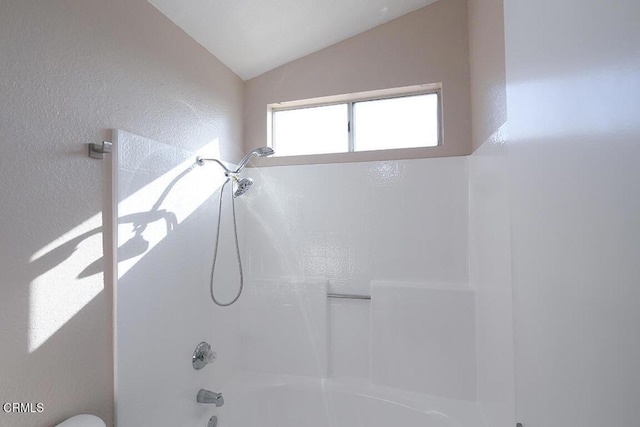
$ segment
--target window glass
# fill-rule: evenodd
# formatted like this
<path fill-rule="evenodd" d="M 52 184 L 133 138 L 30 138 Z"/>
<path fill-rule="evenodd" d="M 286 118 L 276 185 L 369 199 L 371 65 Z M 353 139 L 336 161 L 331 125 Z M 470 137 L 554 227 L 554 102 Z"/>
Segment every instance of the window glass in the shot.
<path fill-rule="evenodd" d="M 293 101 L 268 105 L 271 110 L 271 143 L 276 156 L 291 156 L 372 151 L 438 146 L 442 142 L 440 88 L 435 86 L 432 91 L 424 92 L 426 84 L 417 86 L 417 91 L 406 91 L 410 87 L 373 91 L 350 95 L 338 95 L 305 101 Z"/>
<path fill-rule="evenodd" d="M 421 95 L 407 96 L 394 98 L 356 102 L 353 105 L 354 129 L 354 151 L 363 151 L 437 146 L 439 141 L 438 110 L 438 94 L 433 93 Z"/>
<path fill-rule="evenodd" d="M 286 156 L 348 152 L 348 104 L 334 105 L 302 108 L 289 110 L 275 111 L 272 116 L 273 136 L 273 146 L 277 156 Z"/>

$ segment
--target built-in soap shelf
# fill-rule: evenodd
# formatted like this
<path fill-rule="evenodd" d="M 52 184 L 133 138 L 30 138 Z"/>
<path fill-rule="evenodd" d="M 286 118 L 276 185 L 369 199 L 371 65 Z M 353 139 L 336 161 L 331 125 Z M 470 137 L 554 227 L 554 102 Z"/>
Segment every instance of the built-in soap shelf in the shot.
<path fill-rule="evenodd" d="M 371 343 L 371 293 L 369 283 L 357 286 L 353 284 L 345 285 L 333 284 L 328 280 L 326 284 L 328 341 L 328 370 L 330 376 L 368 379 L 370 375 Z"/>

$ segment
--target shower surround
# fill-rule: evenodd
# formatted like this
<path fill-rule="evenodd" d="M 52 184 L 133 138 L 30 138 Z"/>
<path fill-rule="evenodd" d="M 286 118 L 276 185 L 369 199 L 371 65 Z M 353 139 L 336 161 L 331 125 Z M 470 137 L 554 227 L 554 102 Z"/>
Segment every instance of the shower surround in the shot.
<path fill-rule="evenodd" d="M 241 333 L 242 375 L 228 386 L 247 406 L 265 394 L 274 397 L 273 405 L 287 413 L 273 418 L 288 426 L 295 426 L 296 408 L 326 414 L 315 421 L 319 426 L 353 422 L 343 411 L 350 406 L 380 415 L 372 425 L 383 425 L 386 417 L 399 412 L 408 425 L 450 425 L 477 426 L 480 420 L 476 404 L 475 295 L 469 284 L 468 261 L 468 157 L 254 168 L 248 170 L 258 187 L 244 198 L 240 209 L 247 278 L 247 294 L 240 304 L 242 322 Z M 372 296 L 371 300 L 326 298 L 328 293 Z M 233 420 L 247 417 L 229 407 Z M 353 425 L 366 425 L 370 420 L 363 418 Z M 433 417 L 429 411 L 439 412 L 444 418 Z"/>
<path fill-rule="evenodd" d="M 244 169 L 242 176 L 255 179 L 252 190 L 236 201 L 241 248 L 245 269 L 245 292 L 235 305 L 221 309 L 209 300 L 208 271 L 213 251 L 219 189 L 225 177 L 217 168 L 195 167 L 197 154 L 121 132 L 116 142 L 119 222 L 118 251 L 116 392 L 118 425 L 205 425 L 212 414 L 218 415 L 220 427 L 259 422 L 245 409 L 259 402 L 275 414 L 269 423 L 293 427 L 301 416 L 315 417 L 317 426 L 342 424 L 381 426 L 389 419 L 402 419 L 409 425 L 476 427 L 481 425 L 476 399 L 475 295 L 468 282 L 468 161 L 466 157 Z M 239 286 L 229 202 L 224 201 L 215 287 L 223 301 L 233 296 Z M 192 370 L 190 360 L 194 346 L 205 339 L 218 354 L 216 363 L 200 371 Z M 226 404 L 218 409 L 195 402 L 199 388 L 223 392 Z M 328 292 L 371 296 L 371 300 L 328 299 Z M 355 420 L 348 407 L 378 415 Z M 154 399 L 145 398 L 154 389 Z"/>

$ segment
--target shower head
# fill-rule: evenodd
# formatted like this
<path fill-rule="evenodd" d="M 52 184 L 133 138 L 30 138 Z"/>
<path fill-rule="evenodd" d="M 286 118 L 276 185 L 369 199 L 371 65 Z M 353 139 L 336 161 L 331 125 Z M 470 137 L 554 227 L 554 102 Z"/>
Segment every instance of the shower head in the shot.
<path fill-rule="evenodd" d="M 260 157 L 264 157 L 269 156 L 274 154 L 274 150 L 269 147 L 261 147 L 252 151 L 245 156 L 239 163 L 237 168 L 233 173 L 239 173 L 251 159 L 253 156 Z"/>
<path fill-rule="evenodd" d="M 236 180 L 237 187 L 235 192 L 234 193 L 234 197 L 238 197 L 241 196 L 247 192 L 253 184 L 253 180 L 250 178 L 244 178 L 240 180 Z"/>
<path fill-rule="evenodd" d="M 261 147 L 252 151 L 258 156 L 261 157 L 269 156 L 274 154 L 274 150 L 272 148 L 268 147 Z"/>

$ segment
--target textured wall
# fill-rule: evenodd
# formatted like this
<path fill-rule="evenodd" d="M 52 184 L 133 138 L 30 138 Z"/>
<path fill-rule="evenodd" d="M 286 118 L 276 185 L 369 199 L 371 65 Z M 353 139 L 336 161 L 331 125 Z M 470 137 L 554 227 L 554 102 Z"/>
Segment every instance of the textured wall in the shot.
<path fill-rule="evenodd" d="M 43 2 L 32 0 L 5 0 L 0 3 L 0 197 L 2 208 L 0 220 L 0 397 L 3 402 L 44 402 L 43 414 L 0 414 L 0 426 L 49 426 L 78 412 L 92 412 L 112 423 L 112 404 L 111 288 L 104 289 L 101 218 L 107 187 L 107 163 L 87 159 L 85 144 L 106 137 L 110 128 L 121 128 L 191 150 L 217 139 L 223 156 L 231 158 L 241 155 L 234 147 L 242 139 L 241 118 L 242 81 L 144 0 L 56 0 Z"/>
<path fill-rule="evenodd" d="M 245 146 L 250 149 L 266 145 L 267 125 L 267 104 L 293 100 L 421 84 L 442 82 L 443 90 L 444 142 L 442 146 L 418 150 L 412 157 L 433 157 L 471 154 L 469 87 L 469 67 L 466 0 L 442 0 L 322 50 L 285 65 L 246 82 L 245 91 Z M 364 161 L 394 158 L 399 159 L 406 158 L 407 154 L 364 152 L 322 156 L 326 162 L 343 161 Z M 260 164 L 276 164 L 294 163 L 295 159 L 271 159 L 263 159 Z"/>
<path fill-rule="evenodd" d="M 504 26 L 503 0 L 468 0 L 469 44 L 472 122 L 472 146 L 474 151 L 493 136 L 507 120 L 506 111 L 506 94 Z"/>

